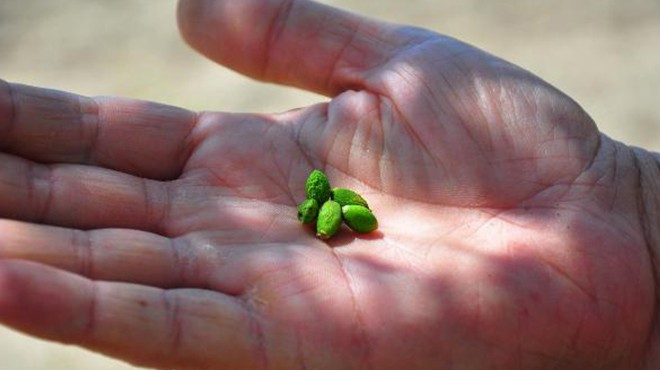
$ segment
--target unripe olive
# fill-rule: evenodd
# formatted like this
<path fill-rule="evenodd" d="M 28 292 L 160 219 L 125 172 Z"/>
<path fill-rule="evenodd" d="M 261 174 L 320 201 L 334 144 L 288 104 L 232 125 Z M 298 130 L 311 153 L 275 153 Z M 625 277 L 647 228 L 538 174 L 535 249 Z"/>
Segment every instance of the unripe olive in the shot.
<path fill-rule="evenodd" d="M 368 233 L 377 229 L 378 225 L 377 219 L 369 209 L 360 205 L 347 205 L 342 207 L 342 216 L 347 225 L 354 231 L 358 233 Z"/>
<path fill-rule="evenodd" d="M 313 170 L 308 177 L 306 181 L 306 199 L 315 199 L 318 203 L 320 205 L 324 204 L 330 197 L 331 193 L 331 189 L 329 181 L 326 175 L 322 171 L 318 170 Z"/>
<path fill-rule="evenodd" d="M 332 199 L 340 204 L 342 207 L 346 205 L 360 205 L 369 208 L 366 200 L 361 196 L 357 193 L 349 189 L 343 188 L 333 188 L 332 191 Z"/>
<path fill-rule="evenodd" d="M 307 199 L 301 203 L 298 207 L 298 211 L 297 216 L 299 221 L 300 221 L 304 224 L 308 224 L 314 221 L 317 216 L 319 211 L 319 207 L 318 202 L 314 199 Z"/>
<path fill-rule="evenodd" d="M 323 204 L 319 212 L 317 222 L 317 237 L 323 239 L 327 239 L 333 236 L 340 228 L 342 220 L 342 211 L 341 206 L 336 201 L 329 200 Z"/>

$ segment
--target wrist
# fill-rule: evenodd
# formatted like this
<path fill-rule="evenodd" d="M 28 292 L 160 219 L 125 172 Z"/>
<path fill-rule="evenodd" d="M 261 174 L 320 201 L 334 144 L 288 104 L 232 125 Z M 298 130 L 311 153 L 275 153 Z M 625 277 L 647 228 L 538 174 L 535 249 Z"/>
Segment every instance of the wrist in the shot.
<path fill-rule="evenodd" d="M 650 331 L 648 341 L 648 349 L 645 370 L 657 369 L 660 365 L 660 324 L 657 320 L 660 316 L 660 294 L 658 290 L 660 286 L 660 164 L 660 154 L 637 148 L 633 148 L 635 168 L 638 174 L 637 183 L 637 200 L 640 223 L 646 243 L 655 281 L 655 288 L 656 294 L 653 325 Z"/>
<path fill-rule="evenodd" d="M 638 148 L 633 148 L 635 166 L 638 174 L 637 187 L 637 200 L 640 223 L 651 259 L 657 283 L 660 278 L 658 274 L 660 270 L 660 228 L 657 227 L 660 225 L 660 156 L 656 153 L 649 152 Z"/>

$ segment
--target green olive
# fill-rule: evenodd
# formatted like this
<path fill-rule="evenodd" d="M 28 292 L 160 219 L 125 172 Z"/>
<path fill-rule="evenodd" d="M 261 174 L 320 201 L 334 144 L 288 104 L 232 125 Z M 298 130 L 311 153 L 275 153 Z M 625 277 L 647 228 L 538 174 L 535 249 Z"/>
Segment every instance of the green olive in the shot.
<path fill-rule="evenodd" d="M 314 199 L 307 199 L 301 203 L 298 207 L 298 211 L 297 216 L 299 221 L 300 221 L 304 224 L 308 224 L 313 222 L 316 218 L 319 211 L 319 207 L 318 202 Z"/>
<path fill-rule="evenodd" d="M 349 189 L 343 188 L 333 188 L 332 191 L 332 199 L 340 204 L 342 207 L 348 205 L 360 205 L 369 208 L 366 200 L 362 196 L 355 192 Z"/>
<path fill-rule="evenodd" d="M 319 212 L 316 227 L 317 225 L 317 237 L 324 239 L 328 239 L 337 233 L 342 223 L 342 213 L 341 206 L 336 202 L 328 199 L 322 206 Z"/>
<path fill-rule="evenodd" d="M 342 207 L 342 216 L 347 225 L 354 231 L 358 233 L 368 233 L 377 229 L 378 225 L 377 219 L 369 209 L 360 205 L 347 205 Z"/>
<path fill-rule="evenodd" d="M 306 181 L 306 199 L 315 199 L 318 203 L 320 205 L 324 204 L 330 198 L 331 194 L 331 189 L 329 181 L 326 175 L 321 171 L 316 169 L 311 172 Z"/>

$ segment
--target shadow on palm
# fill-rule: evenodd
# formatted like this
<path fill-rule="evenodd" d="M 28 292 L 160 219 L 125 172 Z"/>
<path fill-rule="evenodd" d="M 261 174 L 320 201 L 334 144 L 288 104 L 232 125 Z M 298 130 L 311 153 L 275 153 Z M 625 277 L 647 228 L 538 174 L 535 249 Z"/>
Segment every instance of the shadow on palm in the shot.
<path fill-rule="evenodd" d="M 330 102 L 278 115 L 196 114 L 173 108 L 116 99 L 90 99 L 22 86 L 0 86 L 3 164 L 0 173 L 0 303 L 0 321 L 39 337 L 77 344 L 137 363 L 166 368 L 309 368 L 313 369 L 548 368 L 577 369 L 627 366 L 639 358 L 649 323 L 653 285 L 633 192 L 618 184 L 630 174 L 617 172 L 619 145 L 600 135 L 587 115 L 569 98 L 525 71 L 459 42 L 424 31 L 383 24 L 306 1 L 182 1 L 178 12 L 185 40 L 211 58 L 255 78 L 300 87 L 333 97 Z M 346 230 L 326 244 L 297 222 L 295 207 L 304 197 L 304 180 L 313 168 L 324 168 L 334 186 L 351 187 L 366 196 L 379 219 L 379 232 L 359 237 Z"/>

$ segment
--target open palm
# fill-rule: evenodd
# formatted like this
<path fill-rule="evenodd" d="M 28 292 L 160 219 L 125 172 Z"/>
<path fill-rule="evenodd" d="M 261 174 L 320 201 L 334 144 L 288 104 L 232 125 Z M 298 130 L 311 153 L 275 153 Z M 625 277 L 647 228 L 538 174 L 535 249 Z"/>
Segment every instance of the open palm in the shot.
<path fill-rule="evenodd" d="M 0 159 L 0 321 L 43 338 L 73 343 L 142 365 L 186 369 L 627 369 L 641 363 L 652 319 L 653 279 L 634 192 L 624 166 L 627 149 L 601 135 L 575 102 L 527 72 L 458 41 L 426 31 L 383 24 L 304 1 L 182 1 L 180 17 L 183 34 L 194 47 L 223 64 L 259 79 L 301 87 L 333 97 L 330 102 L 277 115 L 194 113 L 150 103 L 108 98 L 91 99 L 30 87 L 4 85 L 0 99 Z M 304 197 L 304 179 L 313 168 L 324 168 L 334 186 L 352 187 L 366 196 L 380 221 L 377 233 L 354 235 L 347 229 L 326 243 L 297 222 L 295 207 Z"/>

